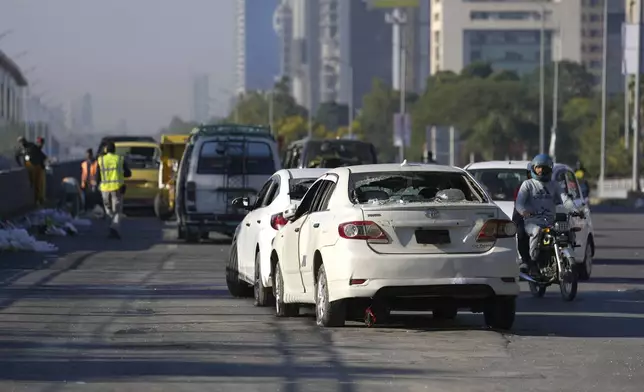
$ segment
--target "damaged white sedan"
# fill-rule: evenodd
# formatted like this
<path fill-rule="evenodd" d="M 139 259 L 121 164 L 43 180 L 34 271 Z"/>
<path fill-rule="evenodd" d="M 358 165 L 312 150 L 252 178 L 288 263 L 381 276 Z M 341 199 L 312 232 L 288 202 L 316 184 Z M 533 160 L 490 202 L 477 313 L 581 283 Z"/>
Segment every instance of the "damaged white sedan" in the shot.
<path fill-rule="evenodd" d="M 283 217 L 289 222 L 276 234 L 271 255 L 271 265 L 277 317 L 297 316 L 301 305 L 315 305 L 317 325 L 325 327 L 343 326 L 347 320 L 364 320 L 368 326 L 386 319 L 392 310 L 415 311 L 433 311 L 434 317 L 452 319 L 461 308 L 484 313 L 486 325 L 494 328 L 510 329 L 515 319 L 515 301 L 519 292 L 516 241 L 516 227 L 486 195 L 479 186 L 465 171 L 455 167 L 401 163 L 343 167 L 330 170 L 312 185 L 298 206 L 286 210 Z"/>

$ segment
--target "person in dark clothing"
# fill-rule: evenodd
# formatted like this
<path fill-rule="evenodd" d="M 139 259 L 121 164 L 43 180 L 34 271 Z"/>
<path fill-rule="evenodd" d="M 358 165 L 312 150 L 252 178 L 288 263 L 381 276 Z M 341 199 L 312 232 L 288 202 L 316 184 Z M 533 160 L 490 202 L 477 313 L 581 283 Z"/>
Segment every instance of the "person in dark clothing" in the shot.
<path fill-rule="evenodd" d="M 42 205 L 45 201 L 45 164 L 47 157 L 38 145 L 28 141 L 23 137 L 18 137 L 18 147 L 15 154 L 16 162 L 27 169 L 30 182 L 34 191 L 34 199 L 37 205 Z"/>
<path fill-rule="evenodd" d="M 519 253 L 522 263 L 527 264 L 530 262 L 529 249 L 529 238 L 526 234 L 524 228 L 524 219 L 522 215 L 514 208 L 512 220 L 517 226 L 517 245 Z M 531 178 L 532 163 L 530 162 L 527 167 L 527 179 Z"/>

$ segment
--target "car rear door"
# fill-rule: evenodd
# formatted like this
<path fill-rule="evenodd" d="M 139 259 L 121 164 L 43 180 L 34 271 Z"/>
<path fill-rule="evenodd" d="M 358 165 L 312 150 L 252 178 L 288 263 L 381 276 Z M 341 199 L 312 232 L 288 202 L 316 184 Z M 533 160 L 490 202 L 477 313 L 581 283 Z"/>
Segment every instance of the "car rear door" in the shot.
<path fill-rule="evenodd" d="M 267 200 L 270 196 L 271 189 L 274 188 L 274 182 L 271 177 L 264 185 L 261 189 L 251 211 L 245 216 L 241 223 L 241 227 L 237 239 L 240 270 L 243 274 L 248 274 L 254 262 L 255 256 L 254 252 L 256 243 L 256 239 L 259 228 L 259 224 L 258 220 L 261 222 L 262 211 L 265 207 Z"/>
<path fill-rule="evenodd" d="M 333 175 L 327 175 L 322 181 L 313 202 L 308 218 L 301 228 L 299 238 L 298 249 L 300 264 L 300 273 L 305 292 L 310 292 L 314 290 L 315 277 L 313 276 L 314 272 L 314 255 L 319 245 L 327 235 L 330 230 L 331 218 L 332 214 L 328 209 L 328 204 L 331 196 L 336 187 L 337 176 Z"/>

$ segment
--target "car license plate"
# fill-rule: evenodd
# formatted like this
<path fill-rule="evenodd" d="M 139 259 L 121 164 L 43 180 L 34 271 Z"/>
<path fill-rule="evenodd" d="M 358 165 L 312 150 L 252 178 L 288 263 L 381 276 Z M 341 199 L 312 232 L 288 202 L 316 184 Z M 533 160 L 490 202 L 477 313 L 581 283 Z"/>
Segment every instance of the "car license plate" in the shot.
<path fill-rule="evenodd" d="M 440 245 L 447 244 L 451 243 L 449 232 L 448 230 L 416 230 L 415 233 L 416 240 L 418 244 L 423 244 Z"/>

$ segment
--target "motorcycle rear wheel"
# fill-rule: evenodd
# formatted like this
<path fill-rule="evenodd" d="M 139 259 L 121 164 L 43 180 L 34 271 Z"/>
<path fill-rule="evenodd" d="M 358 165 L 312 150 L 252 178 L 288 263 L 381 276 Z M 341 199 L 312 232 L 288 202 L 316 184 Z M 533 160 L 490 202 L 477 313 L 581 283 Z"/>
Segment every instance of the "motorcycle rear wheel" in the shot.
<path fill-rule="evenodd" d="M 577 268 L 574 260 L 564 259 L 564 265 L 567 270 L 563 275 L 560 280 L 559 284 L 560 288 L 560 292 L 563 300 L 567 302 L 574 300 L 577 294 L 579 277 Z"/>

